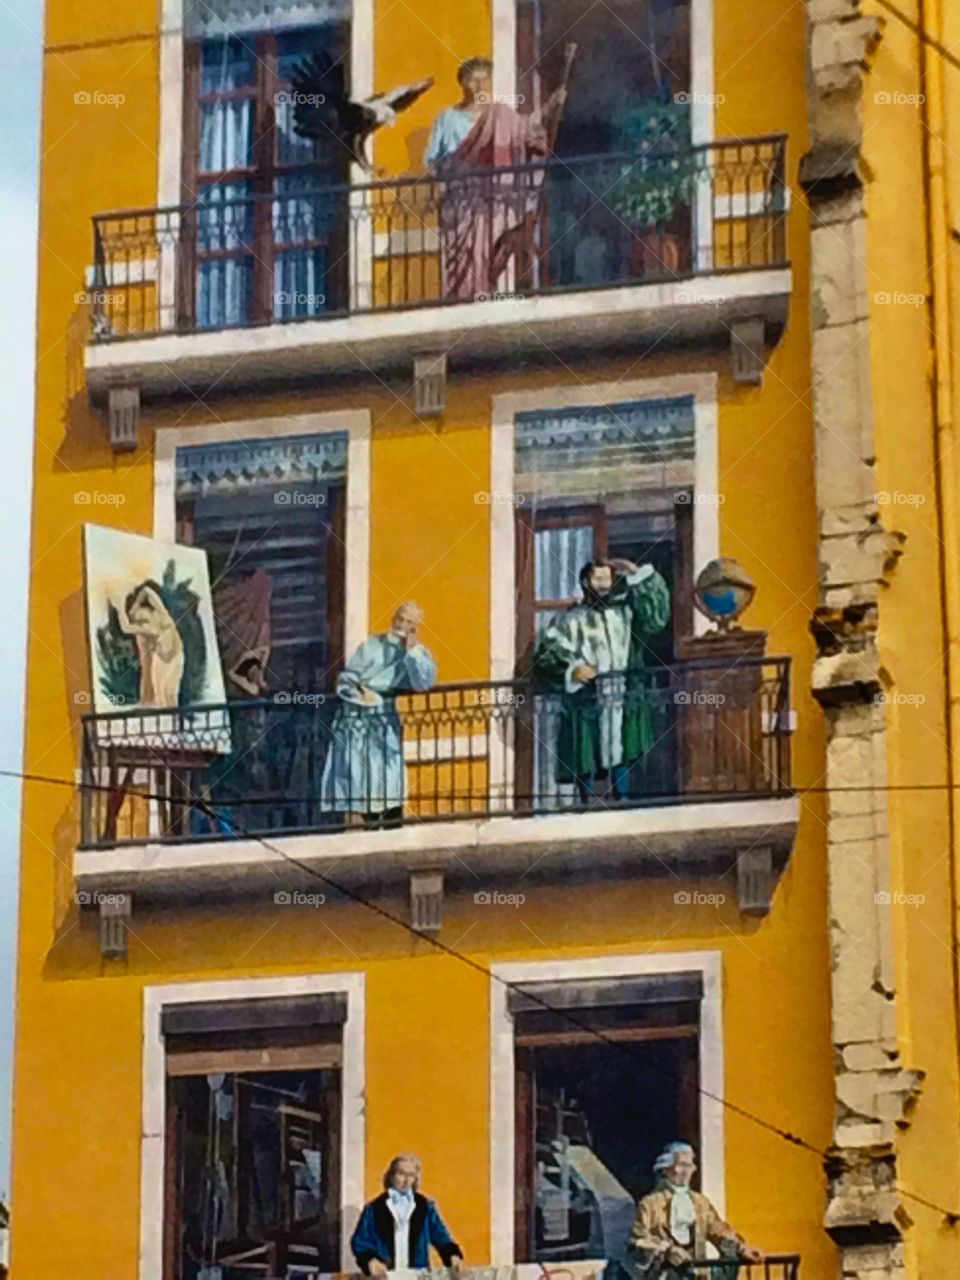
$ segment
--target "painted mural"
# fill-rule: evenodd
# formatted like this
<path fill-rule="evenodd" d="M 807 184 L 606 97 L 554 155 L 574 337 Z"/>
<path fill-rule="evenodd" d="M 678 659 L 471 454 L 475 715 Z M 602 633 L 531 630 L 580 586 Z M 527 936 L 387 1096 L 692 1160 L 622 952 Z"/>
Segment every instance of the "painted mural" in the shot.
<path fill-rule="evenodd" d="M 93 708 L 97 713 L 142 708 L 173 710 L 197 704 L 218 704 L 226 701 L 223 674 L 217 645 L 206 552 L 200 549 L 180 546 L 101 526 L 84 526 L 87 620 L 92 669 Z"/>

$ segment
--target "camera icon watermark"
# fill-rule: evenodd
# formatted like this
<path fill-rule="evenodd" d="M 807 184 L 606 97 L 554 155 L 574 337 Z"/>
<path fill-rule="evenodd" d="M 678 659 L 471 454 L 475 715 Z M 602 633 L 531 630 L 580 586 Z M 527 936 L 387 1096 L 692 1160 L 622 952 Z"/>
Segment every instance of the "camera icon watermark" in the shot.
<path fill-rule="evenodd" d="M 722 706 L 726 701 L 726 695 L 702 690 L 681 690 L 674 693 L 673 700 L 676 705 L 687 706 Z"/>
<path fill-rule="evenodd" d="M 326 101 L 325 95 L 304 93 L 293 90 L 277 91 L 273 99 L 275 107 L 288 105 L 317 106 L 324 105 Z"/>
<path fill-rule="evenodd" d="M 682 91 L 673 95 L 673 102 L 678 105 L 721 106 L 725 103 L 726 97 L 722 94 L 707 94 Z"/>
<path fill-rule="evenodd" d="M 682 490 L 674 494 L 674 504 L 682 506 L 693 506 L 716 507 L 724 505 L 725 501 L 725 495 L 713 492 Z"/>
<path fill-rule="evenodd" d="M 518 303 L 527 301 L 526 295 L 520 293 L 500 292 L 502 291 L 487 292 L 486 291 L 474 293 L 474 303 L 499 302 L 514 302 Z"/>
<path fill-rule="evenodd" d="M 74 293 L 74 304 L 79 305 L 119 306 L 123 303 L 124 294 L 117 292 L 112 292 L 84 290 Z"/>
<path fill-rule="evenodd" d="M 123 105 L 127 97 L 121 93 L 108 93 L 97 90 L 76 91 L 73 96 L 74 105 L 93 106 L 107 106 L 118 107 Z"/>
<path fill-rule="evenodd" d="M 298 307 L 310 310 L 318 310 L 324 308 L 326 304 L 326 294 L 318 293 L 292 292 L 283 291 L 274 295 L 275 304 L 281 307 Z"/>
<path fill-rule="evenodd" d="M 506 94 L 480 92 L 475 95 L 475 102 L 479 105 L 505 105 L 516 109 L 523 106 L 526 101 L 525 95 L 521 94 L 512 95 Z"/>
<path fill-rule="evenodd" d="M 914 107 L 921 106 L 927 101 L 924 94 L 911 94 L 900 91 L 879 91 L 873 94 L 874 104 L 882 105 L 910 106 Z"/>
<path fill-rule="evenodd" d="M 273 499 L 275 505 L 288 506 L 321 507 L 327 504 L 327 493 L 310 490 L 290 489 L 276 492 Z"/>
<path fill-rule="evenodd" d="M 880 891 L 874 895 L 874 904 L 888 906 L 922 906 L 926 901 L 926 896 L 922 894 L 909 894 L 897 891 L 889 892 Z"/>
<path fill-rule="evenodd" d="M 886 305 L 907 306 L 919 308 L 927 305 L 928 297 L 925 293 L 898 291 L 876 291 L 873 296 L 874 303 L 878 305 Z"/>
<path fill-rule="evenodd" d="M 522 693 L 517 693 L 509 689 L 480 689 L 477 693 L 477 704 L 483 706 L 520 706 L 526 703 L 526 695 Z"/>
<path fill-rule="evenodd" d="M 878 693 L 874 700 L 877 704 L 900 706 L 922 706 L 926 701 L 926 695 L 921 693 L 911 693 L 895 690 L 886 690 Z"/>
<path fill-rule="evenodd" d="M 517 907 L 522 906 L 526 900 L 526 896 L 522 894 L 509 894 L 496 891 L 476 891 L 474 895 L 474 904 L 479 905 L 505 905 Z"/>
<path fill-rule="evenodd" d="M 108 506 L 124 506 L 127 500 L 125 494 L 115 493 L 107 493 L 99 491 L 80 491 L 74 494 L 74 505 Z"/>
<path fill-rule="evenodd" d="M 296 690 L 291 691 L 279 691 L 273 694 L 273 704 L 288 706 L 323 706 L 326 701 L 326 694 Z"/>
<path fill-rule="evenodd" d="M 522 493 L 494 491 L 479 491 L 474 493 L 474 503 L 478 505 L 511 506 L 523 506 L 527 501 L 527 496 Z"/>
<path fill-rule="evenodd" d="M 286 891 L 280 890 L 274 892 L 273 899 L 275 905 L 306 906 L 315 908 L 325 905 L 326 899 L 325 894 L 313 893 L 307 893 L 300 891 Z"/>
<path fill-rule="evenodd" d="M 923 492 L 891 491 L 879 491 L 874 494 L 874 500 L 877 506 L 910 506 L 919 507 L 926 504 L 926 496 Z"/>
<path fill-rule="evenodd" d="M 723 906 L 726 901 L 726 895 L 719 893 L 704 893 L 697 891 L 678 891 L 673 895 L 674 904 L 679 905 L 704 906 Z"/>

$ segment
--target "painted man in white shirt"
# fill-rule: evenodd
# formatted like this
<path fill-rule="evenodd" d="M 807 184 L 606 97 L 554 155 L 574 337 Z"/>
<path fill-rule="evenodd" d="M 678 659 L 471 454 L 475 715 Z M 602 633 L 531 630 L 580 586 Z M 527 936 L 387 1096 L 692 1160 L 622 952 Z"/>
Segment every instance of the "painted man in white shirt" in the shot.
<path fill-rule="evenodd" d="M 760 1263 L 764 1257 L 760 1250 L 748 1244 L 719 1214 L 707 1197 L 690 1187 L 697 1168 L 693 1146 L 683 1142 L 668 1143 L 653 1165 L 657 1181 L 656 1189 L 640 1201 L 628 1245 L 636 1263 L 636 1274 L 644 1280 L 685 1280 L 692 1275 L 691 1263 L 707 1259 L 707 1244 L 714 1245 L 722 1258 L 732 1262 Z M 726 1268 L 714 1268 L 714 1275 L 724 1276 Z M 732 1264 L 729 1272 L 735 1273 L 740 1269 Z"/>
<path fill-rule="evenodd" d="M 435 1249 L 445 1266 L 458 1273 L 463 1263 L 462 1251 L 448 1230 L 434 1202 L 419 1193 L 421 1166 L 417 1156 L 402 1154 L 394 1157 L 383 1177 L 384 1192 L 365 1206 L 351 1240 L 351 1247 L 360 1269 L 365 1275 L 380 1275 L 389 1271 L 424 1270 L 430 1266 L 430 1246 Z"/>

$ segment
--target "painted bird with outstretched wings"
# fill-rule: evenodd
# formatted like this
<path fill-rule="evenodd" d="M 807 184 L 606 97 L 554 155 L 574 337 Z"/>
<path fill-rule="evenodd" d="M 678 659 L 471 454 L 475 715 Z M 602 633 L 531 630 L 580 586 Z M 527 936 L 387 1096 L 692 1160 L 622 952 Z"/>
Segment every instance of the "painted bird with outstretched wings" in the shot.
<path fill-rule="evenodd" d="M 398 87 L 360 102 L 350 101 L 343 88 L 342 71 L 334 65 L 329 55 L 321 51 L 314 54 L 299 64 L 291 78 L 294 108 L 294 129 L 300 137 L 322 143 L 340 142 L 355 162 L 370 174 L 373 170 L 366 153 L 367 141 L 377 128 L 395 123 L 397 114 L 411 105 L 434 84 L 432 77 Z"/>

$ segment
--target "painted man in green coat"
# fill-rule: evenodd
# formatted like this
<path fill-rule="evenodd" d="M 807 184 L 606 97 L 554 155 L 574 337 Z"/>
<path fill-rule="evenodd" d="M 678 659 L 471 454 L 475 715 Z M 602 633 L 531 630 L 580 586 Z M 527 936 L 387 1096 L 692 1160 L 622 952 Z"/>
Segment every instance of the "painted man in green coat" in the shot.
<path fill-rule="evenodd" d="M 627 559 L 591 562 L 579 572 L 583 597 L 549 626 L 537 644 L 533 666 L 535 676 L 545 689 L 560 696 L 556 749 L 558 781 L 576 783 L 584 804 L 599 796 L 599 784 L 608 782 L 614 799 L 625 798 L 628 767 L 651 748 L 654 738 L 653 718 L 645 675 L 646 638 L 665 629 L 670 619 L 670 590 L 651 564 L 639 566 Z"/>

